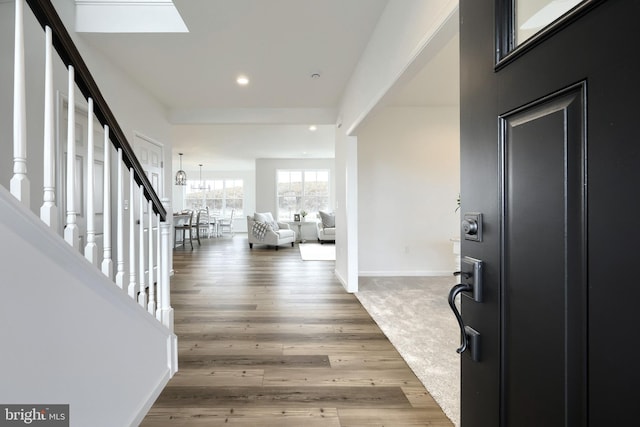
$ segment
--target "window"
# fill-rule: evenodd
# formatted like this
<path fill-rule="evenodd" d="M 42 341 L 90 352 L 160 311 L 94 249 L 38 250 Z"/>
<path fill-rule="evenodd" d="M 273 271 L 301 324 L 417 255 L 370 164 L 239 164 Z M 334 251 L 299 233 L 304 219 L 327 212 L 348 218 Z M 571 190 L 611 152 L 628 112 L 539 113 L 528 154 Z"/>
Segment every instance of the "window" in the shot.
<path fill-rule="evenodd" d="M 188 180 L 187 183 L 185 197 L 185 207 L 188 209 L 201 209 L 208 206 L 210 212 L 224 217 L 230 215 L 232 209 L 235 209 L 234 217 L 243 215 L 244 191 L 244 184 L 242 179 L 220 179 L 218 180 L 208 180 L 202 181 Z"/>
<path fill-rule="evenodd" d="M 277 170 L 277 184 L 278 220 L 283 221 L 292 221 L 294 213 L 299 213 L 304 210 L 308 213 L 308 217 L 315 218 L 317 213 L 321 210 L 327 210 L 329 207 L 329 170 Z"/>
<path fill-rule="evenodd" d="M 500 68 L 536 45 L 541 41 L 553 35 L 560 29 L 582 16 L 587 10 L 599 4 L 601 0 L 496 0 L 497 9 L 496 30 L 496 69 Z"/>
<path fill-rule="evenodd" d="M 531 37 L 536 33 L 559 18 L 577 5 L 583 0 L 555 0 L 531 1 L 515 0 L 515 21 L 514 25 L 516 29 L 515 36 L 515 45 L 519 45 Z"/>

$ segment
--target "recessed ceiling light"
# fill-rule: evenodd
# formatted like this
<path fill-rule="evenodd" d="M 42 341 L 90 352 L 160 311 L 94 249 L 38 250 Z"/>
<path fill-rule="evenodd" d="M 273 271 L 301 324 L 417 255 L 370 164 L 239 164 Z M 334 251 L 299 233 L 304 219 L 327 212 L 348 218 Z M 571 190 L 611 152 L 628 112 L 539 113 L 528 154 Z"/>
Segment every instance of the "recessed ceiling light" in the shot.
<path fill-rule="evenodd" d="M 315 125 L 311 125 L 310 127 L 309 125 L 309 130 L 313 132 L 317 130 L 317 126 Z"/>
<path fill-rule="evenodd" d="M 248 85 L 249 81 L 248 77 L 241 75 L 242 76 L 238 76 L 236 80 L 239 85 L 243 86 Z"/>

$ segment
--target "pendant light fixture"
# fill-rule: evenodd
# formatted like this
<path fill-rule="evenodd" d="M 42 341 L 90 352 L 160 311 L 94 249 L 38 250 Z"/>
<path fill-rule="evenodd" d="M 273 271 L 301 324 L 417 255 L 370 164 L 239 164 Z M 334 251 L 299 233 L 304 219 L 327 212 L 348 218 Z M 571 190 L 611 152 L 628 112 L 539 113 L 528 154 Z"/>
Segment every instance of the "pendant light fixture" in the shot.
<path fill-rule="evenodd" d="M 179 153 L 180 159 L 180 168 L 177 172 L 175 178 L 175 185 L 179 185 L 184 186 L 187 184 L 187 177 L 185 172 L 182 168 L 182 157 L 183 153 Z"/>
<path fill-rule="evenodd" d="M 200 170 L 200 180 L 198 185 L 192 185 L 192 189 L 197 190 L 210 190 L 210 188 L 207 184 L 206 186 L 205 183 L 202 179 L 202 164 L 199 164 Z"/>

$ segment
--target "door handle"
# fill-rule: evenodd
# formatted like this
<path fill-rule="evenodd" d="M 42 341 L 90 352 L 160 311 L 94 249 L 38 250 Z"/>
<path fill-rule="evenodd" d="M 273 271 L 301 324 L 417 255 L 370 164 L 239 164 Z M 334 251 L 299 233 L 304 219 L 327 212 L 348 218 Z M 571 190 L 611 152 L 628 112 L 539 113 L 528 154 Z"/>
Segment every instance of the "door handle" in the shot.
<path fill-rule="evenodd" d="M 462 354 L 466 350 L 468 346 L 468 340 L 467 336 L 465 332 L 465 326 L 462 317 L 455 304 L 455 299 L 460 292 L 470 291 L 474 288 L 469 284 L 461 283 L 456 285 L 450 290 L 448 298 L 448 302 L 458 322 L 460 328 L 461 334 L 461 346 L 455 351 L 459 354 Z M 461 274 L 461 272 L 457 272 L 453 274 L 456 275 Z"/>
<path fill-rule="evenodd" d="M 475 302 L 482 302 L 482 279 L 483 261 L 468 257 L 464 257 L 461 263 L 461 271 L 453 272 L 454 276 L 460 276 L 462 282 L 453 286 L 449 293 L 448 302 L 455 316 L 460 328 L 461 338 L 461 346 L 456 350 L 458 354 L 462 354 L 470 347 L 471 358 L 475 361 L 479 361 L 479 340 L 480 334 L 472 328 L 465 325 L 461 315 L 455 304 L 455 300 L 458 295 L 463 292 L 471 292 Z"/>

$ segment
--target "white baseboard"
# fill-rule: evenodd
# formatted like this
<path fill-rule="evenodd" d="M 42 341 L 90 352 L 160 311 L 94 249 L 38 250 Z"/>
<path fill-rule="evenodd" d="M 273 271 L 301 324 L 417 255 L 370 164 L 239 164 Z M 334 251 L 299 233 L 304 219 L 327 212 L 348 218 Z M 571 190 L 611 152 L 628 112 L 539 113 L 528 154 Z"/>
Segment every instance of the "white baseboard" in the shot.
<path fill-rule="evenodd" d="M 414 271 L 404 271 L 360 271 L 359 274 L 360 277 L 433 277 L 450 276 L 453 274 L 453 270 L 436 270 Z"/>
<path fill-rule="evenodd" d="M 349 292 L 348 285 L 347 281 L 341 275 L 337 270 L 334 270 L 334 273 L 337 278 L 347 292 Z"/>
<path fill-rule="evenodd" d="M 155 387 L 151 391 L 150 395 L 148 397 L 145 401 L 141 403 L 139 410 L 132 421 L 129 425 L 132 427 L 139 426 L 142 422 L 149 411 L 159 396 L 166 386 L 168 382 L 172 377 L 170 368 L 159 380 Z"/>

